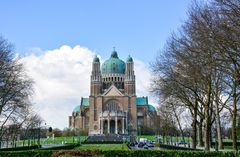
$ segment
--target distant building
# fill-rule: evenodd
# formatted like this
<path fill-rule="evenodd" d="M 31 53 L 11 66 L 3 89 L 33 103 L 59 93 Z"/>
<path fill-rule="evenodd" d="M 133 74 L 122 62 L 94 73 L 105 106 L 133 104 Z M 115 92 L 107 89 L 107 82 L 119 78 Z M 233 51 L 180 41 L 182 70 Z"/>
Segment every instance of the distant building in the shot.
<path fill-rule="evenodd" d="M 80 128 L 89 130 L 89 135 L 98 134 L 122 134 L 137 133 L 137 129 L 141 127 L 147 127 L 151 128 L 153 125 L 153 119 L 156 114 L 156 110 L 152 105 L 148 104 L 148 97 L 136 97 L 136 90 L 134 68 L 134 64 L 133 59 L 129 56 L 125 62 L 118 58 L 117 52 L 114 49 L 109 59 L 107 60 L 101 65 L 99 58 L 95 56 L 92 63 L 92 68 L 90 90 L 90 94 L 89 98 L 81 98 L 81 102 L 80 105 L 75 107 L 72 113 L 72 116 L 69 116 L 69 128 Z"/>

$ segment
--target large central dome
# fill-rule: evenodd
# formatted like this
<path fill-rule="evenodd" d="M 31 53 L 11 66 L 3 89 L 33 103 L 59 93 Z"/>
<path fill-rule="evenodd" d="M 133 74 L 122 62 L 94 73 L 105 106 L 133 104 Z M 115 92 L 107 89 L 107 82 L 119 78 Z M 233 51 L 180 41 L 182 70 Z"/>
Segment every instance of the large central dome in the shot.
<path fill-rule="evenodd" d="M 125 62 L 118 58 L 118 55 L 116 51 L 114 49 L 113 51 L 110 58 L 103 63 L 101 69 L 102 74 L 124 74 L 125 72 Z"/>

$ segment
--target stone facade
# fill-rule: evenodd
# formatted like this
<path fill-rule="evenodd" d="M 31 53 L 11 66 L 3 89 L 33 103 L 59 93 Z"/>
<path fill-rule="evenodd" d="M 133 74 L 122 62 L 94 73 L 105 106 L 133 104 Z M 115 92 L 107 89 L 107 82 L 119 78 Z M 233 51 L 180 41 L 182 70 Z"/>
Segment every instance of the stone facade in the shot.
<path fill-rule="evenodd" d="M 119 59 L 116 51 L 114 50 L 111 55 L 112 56 L 101 65 L 99 59 L 96 55 L 94 59 L 93 58 L 92 68 L 90 88 L 90 94 L 89 98 L 81 98 L 81 104 L 75 108 L 72 113 L 72 116 L 69 116 L 69 127 L 72 128 L 88 129 L 89 135 L 98 134 L 124 134 L 137 133 L 137 130 L 140 126 L 151 127 L 153 126 L 153 119 L 156 115 L 156 111 L 154 107 L 148 103 L 148 97 L 136 97 L 136 90 L 134 68 L 134 64 L 133 59 L 129 56 L 125 62 Z"/>

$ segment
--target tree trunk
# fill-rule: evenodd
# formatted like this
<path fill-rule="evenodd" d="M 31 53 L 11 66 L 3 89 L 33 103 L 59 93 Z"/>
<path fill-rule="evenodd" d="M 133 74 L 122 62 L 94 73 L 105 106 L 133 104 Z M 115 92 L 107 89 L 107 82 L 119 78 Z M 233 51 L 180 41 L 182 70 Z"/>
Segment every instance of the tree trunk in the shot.
<path fill-rule="evenodd" d="M 215 85 L 215 116 L 216 114 L 215 118 L 216 122 L 215 120 L 216 124 L 216 132 L 217 136 L 216 134 L 217 137 L 215 137 L 217 141 L 215 141 L 215 144 L 219 143 L 218 144 L 218 149 L 220 149 L 218 150 L 223 149 L 223 142 L 222 138 L 221 123 L 219 113 L 219 94 L 220 96 L 219 89 L 219 81 L 217 81 Z"/>
<path fill-rule="evenodd" d="M 237 108 L 237 92 L 236 90 L 237 86 L 236 82 L 237 84 L 236 80 L 234 80 L 233 87 L 233 110 L 232 115 L 233 113 L 232 117 L 233 115 L 232 120 L 232 132 L 233 146 L 233 150 L 236 151 L 237 151 L 237 137 L 236 128 L 236 124 Z"/>
<path fill-rule="evenodd" d="M 200 118 L 199 124 L 198 127 L 198 145 L 201 147 L 205 146 L 204 145 L 203 138 L 203 134 L 202 129 L 203 131 L 203 124 L 202 126 L 203 122 L 203 118 Z"/>
<path fill-rule="evenodd" d="M 192 126 L 193 130 L 192 135 L 192 148 L 195 149 L 196 149 L 197 141 L 197 105 L 198 103 L 196 99 L 195 101 L 194 109 L 193 116 L 193 121 Z"/>
<path fill-rule="evenodd" d="M 185 142 L 183 129 L 182 128 L 179 118 L 176 112 L 176 110 L 173 105 L 174 104 L 170 104 L 172 105 L 173 112 L 174 110 L 174 115 L 177 121 L 177 123 L 179 127 L 181 133 L 182 141 L 184 141 Z"/>
<path fill-rule="evenodd" d="M 208 106 L 206 106 L 205 111 L 205 124 L 204 139 L 205 137 L 204 144 L 205 150 L 209 151 L 210 149 L 210 144 L 209 146 L 210 140 L 210 125 L 209 114 L 209 110 Z"/>
<path fill-rule="evenodd" d="M 216 114 L 215 112 L 216 116 L 216 123 L 217 135 L 218 145 L 218 149 L 223 149 L 223 142 L 222 138 L 221 123 L 219 114 L 219 110 L 217 102 L 216 105 Z"/>
<path fill-rule="evenodd" d="M 205 114 L 205 133 L 204 131 L 205 137 L 203 138 L 205 138 L 204 142 L 205 142 L 204 144 L 205 150 L 209 151 L 210 149 L 210 136 L 211 126 L 210 122 L 211 123 L 210 119 L 209 108 L 211 101 L 211 81 L 209 81 L 208 86 L 207 101 L 205 105 L 205 112 L 204 110 Z"/>

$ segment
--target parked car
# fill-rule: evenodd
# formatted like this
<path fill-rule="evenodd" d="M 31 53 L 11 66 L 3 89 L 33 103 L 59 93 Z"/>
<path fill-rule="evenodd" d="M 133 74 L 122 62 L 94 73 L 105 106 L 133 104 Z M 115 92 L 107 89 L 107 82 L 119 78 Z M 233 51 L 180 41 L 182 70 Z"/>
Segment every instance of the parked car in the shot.
<path fill-rule="evenodd" d="M 147 144 L 148 147 L 154 147 L 154 144 Z"/>
<path fill-rule="evenodd" d="M 154 147 L 154 144 L 150 143 L 146 145 L 149 147 Z"/>
<path fill-rule="evenodd" d="M 144 145 L 143 147 L 144 149 L 148 149 L 149 148 L 148 145 Z"/>
<path fill-rule="evenodd" d="M 138 145 L 139 148 L 142 148 L 145 144 L 146 143 L 140 142 Z"/>
<path fill-rule="evenodd" d="M 187 142 L 183 141 L 179 142 L 178 141 L 178 146 L 187 146 L 189 144 Z"/>

